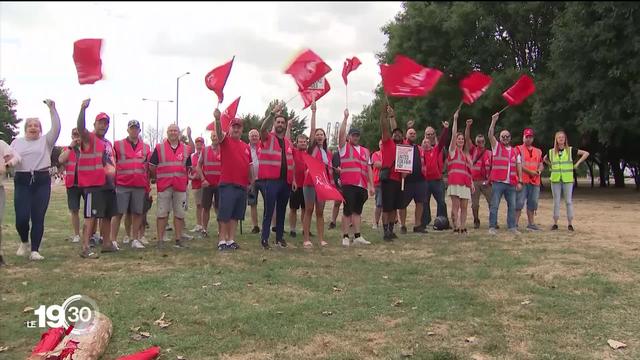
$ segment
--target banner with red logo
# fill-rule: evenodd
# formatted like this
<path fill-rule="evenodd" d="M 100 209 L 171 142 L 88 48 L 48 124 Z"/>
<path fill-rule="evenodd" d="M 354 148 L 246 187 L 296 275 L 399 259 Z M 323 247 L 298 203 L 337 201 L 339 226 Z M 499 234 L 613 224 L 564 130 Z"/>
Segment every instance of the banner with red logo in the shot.
<path fill-rule="evenodd" d="M 299 92 L 304 102 L 303 110 L 310 106 L 315 98 L 316 101 L 326 94 L 331 89 L 329 83 L 327 79 L 323 77 L 323 78 L 319 80 L 313 84 L 307 89 Z"/>
<path fill-rule="evenodd" d="M 342 77 L 346 86 L 348 83 L 347 77 L 350 72 L 354 71 L 361 65 L 361 61 L 356 57 L 354 56 L 353 58 L 349 59 L 348 58 L 344 61 L 342 73 Z"/>
<path fill-rule="evenodd" d="M 331 183 L 328 177 L 325 164 L 324 164 L 319 160 L 311 156 L 305 152 L 302 156 L 310 176 L 313 182 L 318 201 L 326 201 L 330 200 L 345 201 L 341 194 Z"/>
<path fill-rule="evenodd" d="M 298 86 L 298 90 L 301 91 L 308 89 L 313 83 L 319 80 L 332 70 L 321 58 L 310 49 L 306 49 L 295 58 L 285 71 L 285 73 L 291 75 Z"/>
<path fill-rule="evenodd" d="M 502 94 L 503 98 L 508 102 L 510 106 L 520 105 L 524 100 L 535 92 L 535 86 L 532 78 L 525 74 L 520 77 L 514 85 L 507 90 Z"/>
<path fill-rule="evenodd" d="M 208 73 L 205 77 L 205 85 L 216 94 L 219 100 L 219 103 L 222 103 L 224 99 L 223 91 L 225 86 L 232 67 L 235 55 L 230 61 L 222 65 L 215 68 Z"/>
<path fill-rule="evenodd" d="M 460 88 L 463 94 L 463 98 L 462 100 L 465 104 L 470 105 L 478 99 L 487 90 L 490 85 L 492 81 L 491 77 L 480 72 L 474 72 L 460 81 Z"/>
<path fill-rule="evenodd" d="M 401 55 L 397 55 L 393 64 L 381 64 L 380 67 L 384 90 L 387 95 L 401 97 L 417 97 L 427 95 L 436 85 L 443 73 L 439 70 L 425 67 L 417 63 L 408 57 Z"/>

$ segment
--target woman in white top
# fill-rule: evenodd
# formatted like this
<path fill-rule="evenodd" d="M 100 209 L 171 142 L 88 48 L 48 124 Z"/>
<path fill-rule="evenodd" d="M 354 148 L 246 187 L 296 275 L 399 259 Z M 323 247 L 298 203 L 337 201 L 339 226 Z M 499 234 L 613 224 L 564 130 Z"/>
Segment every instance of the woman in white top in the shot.
<path fill-rule="evenodd" d="M 4 141 L 0 139 L 0 267 L 5 265 L 2 254 L 2 226 L 3 218 L 6 200 L 6 196 L 4 186 L 4 180 L 6 176 L 6 167 L 13 166 L 20 161 L 19 155 Z"/>
<path fill-rule="evenodd" d="M 39 118 L 28 118 L 25 122 L 25 136 L 14 140 L 11 146 L 22 160 L 15 167 L 15 179 L 14 203 L 16 219 L 16 227 L 21 239 L 21 244 L 17 252 L 17 256 L 26 256 L 29 252 L 29 233 L 31 229 L 31 260 L 41 260 L 45 259 L 38 253 L 44 230 L 45 215 L 48 207 L 51 190 L 51 178 L 49 172 L 51 164 L 51 152 L 59 136 L 61 125 L 54 101 L 48 99 L 43 101 L 49 107 L 52 124 L 50 131 L 42 137 L 42 126 Z"/>

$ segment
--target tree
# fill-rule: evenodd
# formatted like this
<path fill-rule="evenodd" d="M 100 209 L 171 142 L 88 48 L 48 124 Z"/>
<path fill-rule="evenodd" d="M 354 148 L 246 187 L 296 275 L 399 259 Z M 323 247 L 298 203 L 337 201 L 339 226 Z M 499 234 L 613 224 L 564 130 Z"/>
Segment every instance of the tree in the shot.
<path fill-rule="evenodd" d="M 152 149 L 160 142 L 161 142 L 164 137 L 164 127 L 161 127 L 156 133 L 156 129 L 152 126 L 148 126 L 145 130 L 145 134 L 143 134 L 143 136 Z"/>
<path fill-rule="evenodd" d="M 306 123 L 307 117 L 300 118 L 300 116 L 296 114 L 294 110 L 289 110 L 285 104 L 282 113 L 287 120 L 291 120 L 292 124 L 291 135 L 292 139 L 296 139 L 298 135 L 305 133 L 307 127 Z M 279 100 L 276 99 L 271 101 L 267 107 L 264 116 L 268 116 Z"/>
<path fill-rule="evenodd" d="M 9 89 L 5 87 L 4 79 L 0 79 L 0 139 L 10 144 L 17 135 L 17 126 L 23 120 L 17 118 L 15 108 L 17 105 L 17 101 L 11 98 L 11 95 Z"/>

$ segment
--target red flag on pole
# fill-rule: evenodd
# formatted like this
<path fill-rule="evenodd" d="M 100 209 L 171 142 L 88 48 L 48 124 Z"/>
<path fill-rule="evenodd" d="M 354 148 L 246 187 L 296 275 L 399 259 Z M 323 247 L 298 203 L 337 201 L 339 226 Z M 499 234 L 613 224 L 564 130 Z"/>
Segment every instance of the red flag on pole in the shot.
<path fill-rule="evenodd" d="M 290 74 L 294 79 L 298 87 L 299 91 L 305 90 L 315 82 L 331 71 L 331 68 L 316 54 L 310 49 L 306 49 L 294 59 L 285 71 L 286 74 Z"/>
<path fill-rule="evenodd" d="M 141 351 L 137 353 L 120 357 L 116 360 L 152 360 L 157 358 L 160 354 L 160 350 L 161 350 L 159 346 L 155 346 L 142 351 Z"/>
<path fill-rule="evenodd" d="M 220 103 L 222 103 L 224 99 L 223 91 L 225 86 L 232 67 L 235 55 L 230 61 L 222 65 L 215 68 L 208 73 L 205 77 L 205 85 L 211 90 L 215 92 L 218 97 Z"/>
<path fill-rule="evenodd" d="M 102 39 L 82 39 L 74 42 L 74 48 L 73 57 L 77 72 L 79 84 L 93 84 L 97 81 L 102 79 L 103 75 L 101 69 L 102 62 L 101 57 L 101 51 Z"/>
<path fill-rule="evenodd" d="M 381 64 L 380 69 L 385 93 L 391 96 L 406 97 L 415 97 L 427 95 L 435 86 L 443 73 L 439 70 L 425 67 L 417 63 L 411 59 L 402 55 L 397 55 L 394 64 Z"/>
<path fill-rule="evenodd" d="M 304 106 L 303 109 L 305 109 L 311 105 L 315 97 L 316 101 L 329 92 L 330 88 L 329 83 L 327 79 L 323 77 L 323 78 L 319 80 L 313 84 L 307 89 L 299 92 L 304 102 Z"/>
<path fill-rule="evenodd" d="M 331 184 L 327 174 L 326 167 L 322 162 L 315 158 L 304 152 L 302 155 L 311 179 L 313 179 L 314 188 L 319 201 L 335 200 L 340 201 L 344 201 L 344 199 L 338 190 Z"/>
<path fill-rule="evenodd" d="M 463 98 L 462 100 L 465 104 L 469 105 L 476 101 L 488 88 L 492 81 L 491 77 L 480 72 L 474 72 L 460 81 L 460 88 L 463 94 Z"/>
<path fill-rule="evenodd" d="M 231 120 L 235 118 L 238 108 L 241 97 L 236 98 L 221 114 L 221 119 L 220 117 L 221 124 L 221 128 L 222 132 L 227 132 L 230 124 Z M 215 121 L 208 125 L 206 129 L 211 131 L 215 131 Z"/>
<path fill-rule="evenodd" d="M 353 58 L 349 59 L 347 58 L 344 62 L 342 73 L 342 77 L 346 86 L 348 83 L 347 77 L 349 73 L 356 70 L 361 64 L 361 62 L 358 58 L 354 56 Z"/>
<path fill-rule="evenodd" d="M 513 106 L 521 104 L 524 100 L 535 92 L 535 86 L 532 78 L 527 75 L 522 75 L 512 87 L 511 87 L 502 94 L 503 98 L 509 103 L 509 106 Z"/>

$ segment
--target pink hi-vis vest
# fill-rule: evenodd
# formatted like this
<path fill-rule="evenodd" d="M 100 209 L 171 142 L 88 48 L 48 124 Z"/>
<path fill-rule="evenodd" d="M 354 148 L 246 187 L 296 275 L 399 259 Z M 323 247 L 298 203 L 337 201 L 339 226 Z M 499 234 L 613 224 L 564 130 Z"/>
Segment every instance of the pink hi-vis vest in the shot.
<path fill-rule="evenodd" d="M 103 154 L 105 150 L 105 146 L 103 142 L 98 140 L 95 135 L 91 134 L 90 139 L 90 145 L 88 149 L 81 149 L 79 158 L 77 163 L 78 169 L 78 186 L 82 188 L 102 186 L 106 184 L 106 175 L 103 163 Z"/>
<path fill-rule="evenodd" d="M 207 146 L 204 151 L 203 165 L 202 168 L 204 176 L 209 185 L 214 187 L 218 186 L 220 180 L 221 170 L 221 165 L 220 152 L 215 150 L 211 146 Z"/>
<path fill-rule="evenodd" d="M 344 156 L 341 156 L 341 167 L 340 178 L 342 186 L 349 185 L 358 186 L 366 189 L 368 181 L 368 169 L 369 171 L 368 161 L 370 157 L 369 150 L 362 146 L 360 146 L 360 153 L 358 153 L 350 143 L 346 143 Z"/>
<path fill-rule="evenodd" d="M 196 163 L 197 165 L 199 161 L 200 152 L 196 152 L 191 155 L 191 157 L 192 169 L 191 174 L 195 176 L 198 174 L 195 170 Z M 202 185 L 202 180 L 198 178 L 193 178 L 195 179 L 191 179 L 191 183 L 192 189 L 197 190 L 195 189 L 200 189 Z"/>
<path fill-rule="evenodd" d="M 147 176 L 147 163 L 150 150 L 149 145 L 143 143 L 141 139 L 138 140 L 135 149 L 131 147 L 127 140 L 123 139 L 115 142 L 114 146 L 116 162 L 116 185 L 127 187 L 145 187 L 148 181 Z"/>
<path fill-rule="evenodd" d="M 471 160 L 478 158 L 471 168 L 472 172 L 472 177 L 474 181 L 483 181 L 488 180 L 491 170 L 491 150 L 489 150 L 475 146 L 474 147 L 470 154 Z M 479 153 L 483 151 L 482 156 L 478 157 Z"/>
<path fill-rule="evenodd" d="M 281 162 L 282 150 L 276 138 L 275 133 L 269 133 L 268 139 L 262 143 L 258 150 L 258 179 L 272 180 L 276 180 L 280 178 Z M 287 183 L 292 185 L 293 181 L 293 171 L 294 163 L 292 145 L 289 139 L 285 138 L 284 140 L 287 169 L 286 173 Z"/>
<path fill-rule="evenodd" d="M 77 158 L 74 150 L 70 150 L 70 153 L 65 168 L 65 184 L 66 188 L 70 188 L 74 186 L 75 178 L 75 171 L 77 164 L 78 159 Z"/>
<path fill-rule="evenodd" d="M 453 157 L 450 156 L 450 152 L 448 152 L 447 160 L 448 172 L 448 181 L 449 185 L 458 185 L 465 186 L 471 188 L 472 179 L 471 170 L 469 164 L 470 162 L 466 155 L 463 152 L 456 148 Z"/>
<path fill-rule="evenodd" d="M 512 185 L 517 185 L 518 181 L 517 176 L 516 163 L 517 151 L 513 146 L 510 153 L 503 144 L 499 143 L 497 145 L 497 151 L 492 160 L 492 165 L 490 179 L 493 182 L 501 182 L 508 181 Z M 509 178 L 507 180 L 507 175 L 510 170 Z"/>
<path fill-rule="evenodd" d="M 157 186 L 158 192 L 162 192 L 171 187 L 178 192 L 186 192 L 188 183 L 188 176 L 186 166 L 189 148 L 181 142 L 175 152 L 175 154 L 168 140 L 166 140 L 161 144 L 157 144 L 156 149 L 158 156 L 158 163 L 156 172 L 157 180 Z"/>

